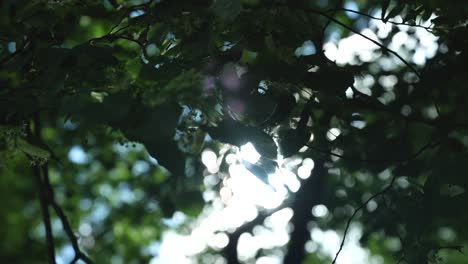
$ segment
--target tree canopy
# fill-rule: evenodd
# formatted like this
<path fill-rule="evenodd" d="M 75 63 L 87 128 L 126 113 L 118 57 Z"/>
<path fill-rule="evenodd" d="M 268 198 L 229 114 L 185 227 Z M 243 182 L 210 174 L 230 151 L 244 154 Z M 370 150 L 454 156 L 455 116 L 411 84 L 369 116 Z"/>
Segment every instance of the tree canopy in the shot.
<path fill-rule="evenodd" d="M 186 258 L 196 263 L 353 263 L 343 253 L 354 229 L 359 231 L 355 240 L 376 263 L 467 263 L 462 249 L 468 242 L 468 191 L 468 120 L 467 111 L 468 4 L 462 0 L 307 1 L 303 0 L 110 0 L 98 1 L 84 0 L 14 1 L 0 1 L 0 237 L 0 261 L 6 263 L 157 263 L 167 231 L 189 234 L 211 214 L 235 204 L 236 199 L 253 200 L 268 191 L 282 198 L 253 204 L 253 216 L 229 227 L 212 227 L 213 234 L 222 240 L 218 246 L 200 240 L 200 248 Z M 280 213 L 288 215 L 282 230 L 288 238 L 280 244 L 261 245 L 252 253 L 242 253 L 242 241 L 270 229 Z M 329 231 L 340 236 L 333 253 L 319 237 Z M 242 189 L 251 190 L 254 196 L 243 196 Z M 251 209 L 240 206 L 234 216 Z M 176 247 L 171 255 L 183 255 Z"/>

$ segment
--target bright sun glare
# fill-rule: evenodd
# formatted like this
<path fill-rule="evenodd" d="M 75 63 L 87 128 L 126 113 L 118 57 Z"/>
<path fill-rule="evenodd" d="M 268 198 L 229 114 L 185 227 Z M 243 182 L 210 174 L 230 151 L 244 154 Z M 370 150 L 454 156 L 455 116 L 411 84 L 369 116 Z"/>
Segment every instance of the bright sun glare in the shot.
<path fill-rule="evenodd" d="M 194 263 L 190 258 L 208 248 L 221 249 L 228 244 L 229 239 L 225 232 L 233 231 L 244 223 L 255 218 L 260 210 L 278 208 L 290 192 L 298 191 L 303 180 L 313 176 L 314 161 L 310 158 L 298 158 L 280 162 L 280 168 L 270 175 L 267 182 L 260 180 L 242 164 L 243 160 L 255 164 L 262 158 L 252 143 L 247 143 L 239 148 L 235 154 L 220 155 L 209 149 L 202 151 L 201 160 L 210 174 L 204 178 L 208 190 L 204 193 L 205 201 L 210 202 L 194 224 L 190 235 L 181 235 L 172 230 L 166 231 L 154 257 L 150 263 L 154 264 L 181 263 Z M 288 243 L 290 227 L 288 223 L 294 213 L 290 208 L 284 208 L 274 213 L 265 220 L 265 226 L 254 227 L 253 234 L 242 234 L 238 244 L 239 260 L 248 260 L 255 257 L 256 252 L 261 248 L 278 248 Z M 354 55 L 358 55 L 361 61 L 370 61 L 375 59 L 377 46 L 355 34 L 338 41 L 332 40 L 324 45 L 326 57 L 340 64 L 355 64 Z M 369 256 L 369 251 L 358 246 L 361 230 L 360 226 L 352 225 L 343 250 L 337 264 L 366 263 L 382 263 L 382 258 Z M 311 227 L 311 239 L 305 246 L 306 251 L 311 252 L 321 251 L 332 258 L 340 246 L 341 236 L 334 231 Z M 436 38 L 424 30 L 416 29 L 416 37 L 423 42 L 418 48 L 412 59 L 416 64 L 422 64 L 435 53 L 437 48 Z M 364 29 L 361 33 L 375 40 L 387 36 L 391 30 L 391 26 L 380 21 L 372 21 L 369 27 L 376 28 L 376 34 L 370 29 Z M 401 34 L 395 35 L 391 44 L 395 50 L 402 45 L 410 45 L 416 40 L 407 34 L 405 28 L 401 28 Z M 364 93 L 372 93 L 367 87 L 375 81 L 371 75 L 355 81 L 356 88 Z M 254 262 L 258 264 L 281 263 L 282 252 L 278 251 L 276 256 L 263 257 Z M 328 208 L 323 205 L 316 205 L 311 212 L 316 218 L 329 216 Z M 216 176 L 223 158 L 229 166 L 229 176 L 218 180 Z M 385 58 L 379 61 L 381 67 L 387 69 L 398 66 L 399 61 Z M 342 132 L 337 128 L 331 128 L 326 135 L 332 142 Z M 215 186 L 221 179 L 222 183 L 218 194 L 209 188 Z M 208 263 L 226 263 L 220 256 L 218 259 L 210 259 Z M 362 128 L 366 123 L 355 123 L 356 128 Z M 380 81 L 391 86 L 392 79 Z M 352 91 L 347 91 L 346 96 L 352 96 Z"/>

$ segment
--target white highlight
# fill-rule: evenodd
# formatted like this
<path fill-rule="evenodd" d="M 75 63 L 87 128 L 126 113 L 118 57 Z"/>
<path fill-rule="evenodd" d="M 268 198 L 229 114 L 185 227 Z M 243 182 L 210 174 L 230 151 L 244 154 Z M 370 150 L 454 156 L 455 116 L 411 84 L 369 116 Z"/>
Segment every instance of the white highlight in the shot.
<path fill-rule="evenodd" d="M 202 162 L 210 173 L 214 173 L 218 172 L 219 168 L 217 161 L 217 155 L 211 150 L 207 149 L 202 152 L 201 157 Z"/>
<path fill-rule="evenodd" d="M 248 142 L 248 143 L 240 147 L 239 157 L 242 159 L 247 161 L 251 163 L 257 163 L 261 156 L 257 151 L 253 145 L 252 143 Z"/>

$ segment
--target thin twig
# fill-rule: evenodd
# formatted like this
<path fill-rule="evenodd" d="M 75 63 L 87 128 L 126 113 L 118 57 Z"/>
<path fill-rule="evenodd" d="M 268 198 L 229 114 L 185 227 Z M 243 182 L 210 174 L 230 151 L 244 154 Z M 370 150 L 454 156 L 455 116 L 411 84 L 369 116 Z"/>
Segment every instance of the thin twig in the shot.
<path fill-rule="evenodd" d="M 375 40 L 368 37 L 342 22 L 336 19 L 325 12 L 321 11 L 311 8 L 305 8 L 304 11 L 316 14 L 326 18 L 331 21 L 352 32 L 368 40 L 376 45 L 386 52 L 393 54 L 395 56 L 403 63 L 409 68 L 421 79 L 421 75 L 417 69 L 402 57 L 396 52 L 387 47 Z M 280 5 L 291 7 L 286 4 L 277 4 Z"/>
<path fill-rule="evenodd" d="M 373 39 L 372 39 L 340 21 L 329 15 L 320 11 L 312 9 L 307 9 L 306 11 L 317 14 L 324 17 L 356 34 L 370 41 L 379 47 L 383 50 L 394 55 L 409 68 L 421 79 L 421 75 L 418 70 L 396 52 L 385 46 Z"/>
<path fill-rule="evenodd" d="M 352 100 L 345 100 L 342 102 L 358 107 L 375 111 L 385 112 L 393 115 L 408 122 L 420 123 L 437 128 L 451 129 L 454 128 L 468 128 L 468 124 L 466 121 L 462 121 L 444 120 L 440 118 L 434 119 L 426 119 L 421 117 L 408 115 L 410 116 L 403 115 L 395 108 L 391 108 L 388 106 L 383 104 L 379 101 L 372 97 L 359 91 L 353 86 L 351 86 L 353 93 L 357 95 L 364 100 L 357 100 L 356 97 Z"/>
<path fill-rule="evenodd" d="M 34 158 L 30 155 L 25 153 L 32 165 L 33 172 L 36 184 L 39 194 L 39 200 L 41 208 L 44 226 L 46 236 L 47 256 L 48 254 L 49 263 L 55 264 L 55 246 L 49 210 L 48 205 L 48 201 L 46 192 L 45 188 L 41 174 L 40 165 L 35 163 Z M 26 123 L 26 133 L 29 138 L 35 136 L 37 137 L 40 133 L 38 128 L 39 124 L 37 116 L 36 116 L 34 121 L 34 127 L 35 131 L 32 130 L 30 123 Z"/>
<path fill-rule="evenodd" d="M 147 59 L 150 57 L 147 53 L 145 46 L 147 44 L 136 39 L 120 34 L 109 34 L 101 37 L 95 38 L 88 40 L 88 43 L 92 44 L 93 43 L 97 41 L 107 41 L 112 42 L 121 39 L 129 41 L 137 44 L 140 48 L 144 58 Z M 120 28 L 119 31 L 121 30 Z"/>
<path fill-rule="evenodd" d="M 36 166 L 37 170 L 35 174 L 40 176 L 42 171 L 42 178 L 43 179 L 39 178 L 41 184 L 42 196 L 45 203 L 51 206 L 55 210 L 56 214 L 59 218 L 66 233 L 70 241 L 75 252 L 75 257 L 71 263 L 75 263 L 79 259 L 83 260 L 85 263 L 92 264 L 92 260 L 87 257 L 79 248 L 77 238 L 74 234 L 72 230 L 71 226 L 63 210 L 60 206 L 55 200 L 54 195 L 54 191 L 50 183 L 49 177 L 48 162 L 40 166 Z M 41 130 L 39 114 L 36 113 L 34 116 L 35 133 L 35 137 L 40 138 L 40 128 Z M 31 129 L 27 129 L 30 137 L 32 134 Z M 53 237 L 50 231 L 52 241 L 53 243 Z M 50 263 L 55 263 L 55 256 L 53 260 L 54 261 Z M 48 221 L 50 225 L 50 216 Z M 33 157 L 27 156 L 31 159 Z"/>
<path fill-rule="evenodd" d="M 401 255 L 397 261 L 397 263 L 395 264 L 398 264 L 402 262 L 402 261 L 406 259 L 405 258 L 406 254 L 404 248 L 406 248 L 405 246 L 405 242 L 401 236 L 397 231 L 396 234 L 400 242 L 403 249 Z M 386 204 L 385 206 L 387 206 Z"/>
<path fill-rule="evenodd" d="M 63 227 L 70 241 L 75 252 L 75 256 L 71 263 L 74 263 L 80 259 L 86 263 L 91 264 L 94 262 L 79 249 L 78 240 L 73 231 L 68 219 L 65 214 L 63 210 L 58 203 L 54 200 L 54 192 L 51 186 L 48 175 L 48 168 L 46 163 L 42 168 L 43 172 L 45 186 L 47 190 L 48 196 L 48 200 L 49 204 L 53 207 L 57 215 L 61 221 Z"/>
<path fill-rule="evenodd" d="M 416 152 L 412 154 L 406 158 L 402 159 L 363 159 L 351 157 L 331 151 L 323 150 L 316 147 L 310 144 L 306 144 L 306 146 L 313 150 L 326 154 L 347 160 L 359 162 L 369 163 L 390 162 L 396 162 L 401 163 L 408 162 L 415 159 L 416 158 L 428 149 L 436 146 L 440 144 L 440 141 L 433 142 L 431 141 L 422 147 Z"/>
<path fill-rule="evenodd" d="M 18 49 L 14 52 L 0 59 L 0 65 L 6 64 L 7 62 L 15 57 L 21 53 L 27 50 L 28 47 L 30 42 L 26 42 L 23 48 Z"/>
<path fill-rule="evenodd" d="M 120 26 L 120 25 L 127 16 L 129 14 L 125 13 L 122 17 L 118 22 L 118 23 L 113 26 L 107 34 L 108 35 L 114 34 L 113 33 L 113 31 L 119 26 Z M 114 33 L 116 33 L 117 33 L 123 29 L 128 27 L 130 25 L 127 25 L 119 29 L 115 32 Z"/>
<path fill-rule="evenodd" d="M 383 21 L 381 18 L 375 17 L 371 15 L 365 13 L 350 9 L 342 8 L 338 9 L 334 8 L 336 9 L 331 9 L 326 11 L 326 13 L 341 11 L 346 12 L 357 14 L 361 16 L 367 17 L 371 19 Z M 415 24 L 414 25 L 405 23 L 403 22 L 397 22 L 389 20 L 387 22 L 394 25 L 398 25 L 411 27 L 415 27 L 422 28 L 431 33 L 432 33 L 433 30 L 440 30 L 439 28 L 428 26 L 426 26 Z"/>
<path fill-rule="evenodd" d="M 331 11 L 330 12 L 332 13 L 331 16 L 334 17 L 338 10 L 339 12 L 340 10 L 339 6 L 340 7 L 343 3 L 343 0 L 339 0 L 336 5 L 334 9 Z M 324 27 L 323 26 L 322 33 L 322 43 L 324 38 L 325 32 L 326 30 L 331 23 L 331 20 L 328 20 Z"/>
<path fill-rule="evenodd" d="M 262 225 L 265 219 L 275 213 L 283 209 L 288 207 L 290 205 L 287 203 L 285 203 L 273 209 L 264 211 L 259 213 L 253 220 L 245 223 L 239 227 L 232 233 L 228 234 L 229 238 L 229 242 L 225 249 L 225 253 L 227 260 L 228 264 L 235 264 L 239 263 L 237 256 L 237 244 L 240 236 L 244 233 L 251 232 L 254 227 L 258 225 Z"/>
<path fill-rule="evenodd" d="M 455 250 L 464 255 L 463 248 L 465 247 L 460 245 L 456 245 L 454 246 L 441 246 L 435 249 L 436 251 L 445 250 Z"/>
<path fill-rule="evenodd" d="M 397 260 L 396 264 L 400 264 L 401 262 L 405 260 L 405 256 L 403 253 L 400 258 Z"/>
<path fill-rule="evenodd" d="M 47 252 L 49 263 L 55 264 L 55 248 L 53 234 L 52 230 L 51 225 L 50 215 L 47 202 L 47 198 L 44 190 L 44 186 L 41 177 L 41 173 L 38 165 L 33 165 L 33 171 L 35 180 L 39 194 L 39 199 L 41 207 L 42 214 L 45 231 L 46 237 Z M 28 155 L 30 162 L 34 159 Z"/>
<path fill-rule="evenodd" d="M 341 242 L 340 247 L 336 254 L 332 263 L 333 264 L 335 264 L 338 257 L 344 246 L 344 245 L 349 228 L 352 221 L 356 214 L 360 211 L 372 200 L 384 194 L 392 188 L 397 176 L 395 175 L 387 186 L 382 190 L 376 193 L 370 197 L 362 204 L 357 208 L 356 208 L 351 216 L 348 220 L 345 228 L 343 238 Z"/>

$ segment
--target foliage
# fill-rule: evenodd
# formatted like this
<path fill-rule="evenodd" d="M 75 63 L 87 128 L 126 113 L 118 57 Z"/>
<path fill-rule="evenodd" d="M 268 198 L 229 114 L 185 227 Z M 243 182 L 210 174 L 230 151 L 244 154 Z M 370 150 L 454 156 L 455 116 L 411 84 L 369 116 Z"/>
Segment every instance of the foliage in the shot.
<path fill-rule="evenodd" d="M 305 252 L 310 225 L 341 231 L 343 244 L 352 221 L 359 221 L 363 234 L 359 242 L 374 255 L 381 255 L 386 263 L 465 263 L 466 257 L 458 253 L 467 242 L 467 194 L 468 123 L 465 104 L 468 100 L 466 67 L 468 40 L 467 16 L 468 6 L 464 1 L 419 0 L 415 1 L 298 1 L 266 0 L 102 1 L 0 1 L 0 195 L 3 201 L 0 216 L 0 259 L 6 263 L 43 263 L 71 247 L 75 255 L 74 261 L 140 263 L 150 261 L 151 255 L 146 249 L 167 230 L 175 228 L 164 221 L 178 211 L 194 220 L 209 203 L 201 197 L 206 188 L 202 179 L 210 174 L 199 159 L 204 148 L 222 151 L 225 143 L 239 147 L 251 141 L 262 157 L 258 163 L 244 162 L 247 168 L 266 182 L 267 175 L 294 159 L 313 158 L 315 165 L 312 177 L 302 180 L 301 188 L 283 203 L 294 211 L 289 244 L 282 248 L 285 263 L 318 263 L 325 261 L 323 252 Z M 376 46 L 368 59 L 357 54 L 345 64 L 327 57 L 326 45 L 354 35 Z M 411 38 L 417 38 L 417 29 L 436 37 L 436 48 L 423 64 L 413 60 L 424 40 L 392 50 L 391 45 L 402 31 Z M 219 252 L 231 263 L 238 263 L 236 245 L 241 232 L 233 231 L 227 248 Z M 365 35 L 363 29 L 377 30 L 372 21 L 390 26 L 391 30 L 377 39 Z M 313 216 L 309 211 L 318 204 L 325 204 L 331 214 L 325 218 Z M 228 166 L 224 158 L 216 175 L 221 179 L 228 173 Z M 249 233 L 254 226 L 248 223 L 238 230 Z M 255 223 L 262 224 L 267 215 L 260 214 Z M 183 231 L 189 229 L 188 222 L 175 227 Z M 387 242 L 396 240 L 399 247 L 387 247 Z M 354 3 L 360 11 L 347 9 L 348 3 Z M 83 223 L 92 223 L 92 236 L 87 230 Z M 223 188 L 223 180 L 213 188 Z M 79 228 L 80 240 L 75 236 Z"/>

